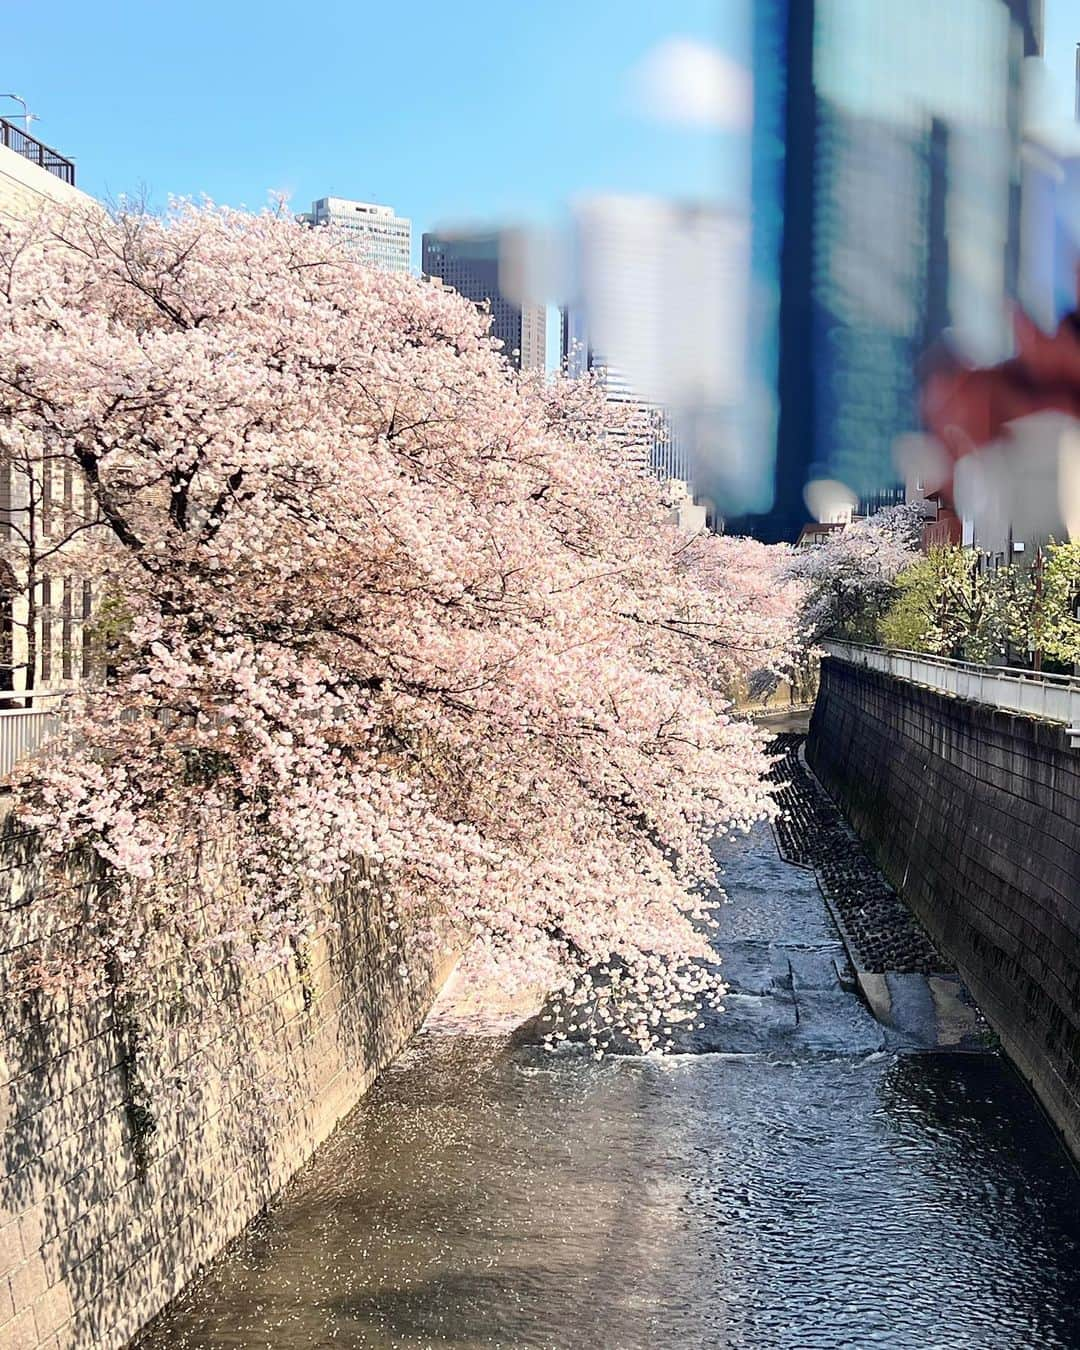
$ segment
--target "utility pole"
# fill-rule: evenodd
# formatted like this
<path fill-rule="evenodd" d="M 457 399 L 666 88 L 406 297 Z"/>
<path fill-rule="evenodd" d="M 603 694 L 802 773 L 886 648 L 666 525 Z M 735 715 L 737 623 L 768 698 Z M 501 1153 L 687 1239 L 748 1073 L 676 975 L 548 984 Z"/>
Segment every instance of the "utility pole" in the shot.
<path fill-rule="evenodd" d="M 19 114 L 11 114 L 11 116 L 21 116 L 24 122 L 24 131 L 29 135 L 32 121 L 41 120 L 34 114 L 30 112 L 26 101 L 21 95 L 13 93 L 0 94 L 0 98 L 13 100 L 21 104 L 23 111 Z M 1078 64 L 1080 62 L 1080 49 L 1078 49 Z M 1080 63 L 1078 69 L 1080 71 Z"/>
<path fill-rule="evenodd" d="M 1044 554 L 1040 545 L 1036 551 L 1033 570 L 1035 582 L 1035 600 L 1033 640 L 1034 644 L 1033 659 L 1033 668 L 1034 672 L 1040 672 L 1042 663 L 1043 611 L 1043 594 Z"/>

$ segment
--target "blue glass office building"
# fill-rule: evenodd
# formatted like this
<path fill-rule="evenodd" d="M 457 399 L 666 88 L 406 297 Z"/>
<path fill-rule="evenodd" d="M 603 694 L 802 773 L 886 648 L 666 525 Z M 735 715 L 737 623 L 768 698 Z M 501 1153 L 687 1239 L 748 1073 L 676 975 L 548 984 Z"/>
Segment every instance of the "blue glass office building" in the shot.
<path fill-rule="evenodd" d="M 1008 351 L 1007 301 L 1015 294 L 1019 227 L 1019 90 L 1022 59 L 1040 48 L 1039 0 L 906 0 L 754 0 L 755 117 L 752 154 L 753 231 L 749 387 L 743 431 L 754 469 L 751 489 L 727 528 L 771 540 L 793 540 L 808 517 L 803 490 L 810 479 L 838 479 L 869 508 L 901 497 L 892 455 L 895 439 L 916 427 L 916 370 L 921 354 L 944 334 L 977 361 L 998 359 Z"/>

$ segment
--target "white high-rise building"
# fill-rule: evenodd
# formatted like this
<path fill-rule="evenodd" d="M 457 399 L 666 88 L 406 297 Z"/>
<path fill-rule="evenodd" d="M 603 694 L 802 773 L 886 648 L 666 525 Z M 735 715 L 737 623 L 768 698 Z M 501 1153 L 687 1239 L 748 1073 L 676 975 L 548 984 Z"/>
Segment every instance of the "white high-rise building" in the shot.
<path fill-rule="evenodd" d="M 583 313 L 579 307 L 567 306 L 562 309 L 562 362 L 568 375 L 575 379 L 591 371 L 598 373 L 606 400 L 614 413 L 606 434 L 609 441 L 619 446 L 627 462 L 640 472 L 653 474 L 662 481 L 677 479 L 688 483 L 692 477 L 690 458 L 669 411 L 658 403 L 642 398 L 629 381 L 624 370 L 612 364 L 591 345 Z"/>
<path fill-rule="evenodd" d="M 579 201 L 574 213 L 573 252 L 576 319 L 564 325 L 564 355 L 571 340 L 583 348 L 570 356 L 570 374 L 578 367 L 602 365 L 618 376 L 604 380 L 612 397 L 626 390 L 652 410 L 660 431 L 649 451 L 650 467 L 659 478 L 684 480 L 712 494 L 739 475 L 742 465 L 738 427 L 745 386 L 745 345 L 750 265 L 748 220 L 741 214 L 711 202 L 676 202 L 644 197 L 600 196 Z"/>
<path fill-rule="evenodd" d="M 380 270 L 397 273 L 408 273 L 410 269 L 411 249 L 411 220 L 397 216 L 391 207 L 370 203 L 328 196 L 313 202 L 311 210 L 297 218 L 310 226 L 331 224 L 341 229 L 348 244 L 366 263 Z"/>

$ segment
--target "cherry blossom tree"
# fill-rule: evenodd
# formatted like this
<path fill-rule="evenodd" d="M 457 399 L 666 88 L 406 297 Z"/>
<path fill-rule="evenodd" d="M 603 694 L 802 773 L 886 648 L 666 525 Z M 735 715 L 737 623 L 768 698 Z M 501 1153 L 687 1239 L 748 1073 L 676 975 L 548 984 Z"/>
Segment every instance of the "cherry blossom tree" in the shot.
<path fill-rule="evenodd" d="M 805 585 L 791 573 L 792 552 L 787 545 L 767 545 L 750 537 L 719 535 L 707 528 L 683 535 L 670 555 L 677 572 L 710 593 L 715 608 L 707 631 L 694 635 L 687 623 L 676 620 L 686 637 L 697 637 L 710 675 L 732 699 L 750 678 L 765 671 L 779 677 L 788 675 L 799 651 L 799 613 L 805 599 Z M 639 414 L 631 407 L 610 400 L 596 371 L 578 377 L 547 379 L 530 376 L 534 392 L 546 402 L 549 426 L 565 439 L 576 440 L 587 453 L 599 453 L 617 470 L 621 469 L 627 442 L 638 425 Z M 719 608 L 726 614 L 722 622 L 717 622 Z M 655 502 L 650 492 L 649 511 Z M 654 528 L 648 520 L 643 528 Z"/>
<path fill-rule="evenodd" d="M 807 646 L 827 636 L 845 636 L 868 640 L 876 637 L 877 624 L 892 597 L 897 576 L 918 557 L 917 544 L 921 520 L 917 506 L 904 504 L 884 509 L 867 518 L 858 520 L 832 534 L 825 543 L 793 554 L 788 574 L 806 585 L 802 611 L 803 638 Z"/>
<path fill-rule="evenodd" d="M 602 1015 L 646 1048 L 662 1043 L 664 1018 L 722 989 L 703 930 L 698 884 L 714 878 L 708 839 L 767 814 L 762 740 L 731 712 L 724 685 L 747 662 L 781 661 L 792 617 L 753 586 L 740 544 L 689 540 L 667 524 L 657 485 L 623 471 L 597 431 L 588 388 L 540 386 L 511 372 L 476 309 L 451 291 L 363 267 L 330 231 L 304 229 L 286 216 L 179 205 L 165 217 L 68 215 L 15 230 L 0 242 L 0 445 L 55 456 L 86 484 L 96 525 L 69 543 L 108 611 L 110 682 L 85 686 L 66 703 L 63 733 L 16 775 L 17 808 L 53 854 L 49 883 L 19 915 L 27 978 L 46 988 L 91 993 L 112 975 L 135 985 L 152 949 L 221 947 L 263 962 L 281 960 L 327 922 L 327 890 L 347 878 L 424 943 L 472 944 L 514 979 L 602 996 Z M 225 846 L 241 884 L 193 897 L 183 860 Z M 89 865 L 74 875 L 65 858 L 74 846 Z"/>

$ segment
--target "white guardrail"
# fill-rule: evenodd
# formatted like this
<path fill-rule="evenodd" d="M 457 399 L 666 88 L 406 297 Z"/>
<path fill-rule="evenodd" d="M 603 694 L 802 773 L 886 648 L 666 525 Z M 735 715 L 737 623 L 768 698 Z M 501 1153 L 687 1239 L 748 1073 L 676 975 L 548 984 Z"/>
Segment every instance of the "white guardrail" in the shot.
<path fill-rule="evenodd" d="M 6 777 L 19 759 L 39 748 L 54 734 L 58 726 L 57 712 L 60 701 L 66 690 L 46 690 L 32 691 L 0 691 L 0 778 Z M 27 706 L 10 706 L 13 704 L 31 705 Z"/>
<path fill-rule="evenodd" d="M 1080 677 L 1037 673 L 1012 667 L 992 667 L 951 659 L 857 644 L 828 640 L 819 644 L 828 655 L 851 664 L 871 668 L 939 691 L 1015 713 L 1064 724 L 1075 749 L 1080 743 Z"/>

